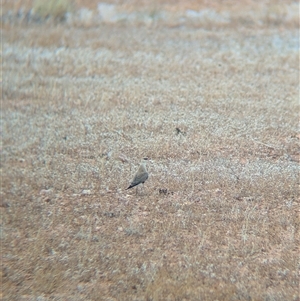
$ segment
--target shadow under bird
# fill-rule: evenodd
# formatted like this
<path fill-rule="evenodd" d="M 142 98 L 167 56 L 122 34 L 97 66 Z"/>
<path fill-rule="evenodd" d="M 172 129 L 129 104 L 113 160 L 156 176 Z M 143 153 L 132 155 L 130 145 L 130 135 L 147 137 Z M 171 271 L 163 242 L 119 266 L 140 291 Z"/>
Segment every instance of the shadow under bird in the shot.
<path fill-rule="evenodd" d="M 142 183 L 143 185 L 148 178 L 148 173 L 146 168 L 146 164 L 148 160 L 148 158 L 143 158 L 143 159 L 136 174 L 135 174 L 134 178 L 128 188 L 125 190 L 130 189 Z"/>

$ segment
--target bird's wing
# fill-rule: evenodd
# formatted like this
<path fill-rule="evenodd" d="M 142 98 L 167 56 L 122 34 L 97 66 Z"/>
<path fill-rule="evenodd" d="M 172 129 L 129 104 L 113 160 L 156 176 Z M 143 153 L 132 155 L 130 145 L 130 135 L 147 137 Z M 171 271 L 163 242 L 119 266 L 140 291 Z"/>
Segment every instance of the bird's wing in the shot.
<path fill-rule="evenodd" d="M 134 186 L 144 182 L 148 179 L 148 174 L 146 171 L 145 173 L 137 174 L 134 178 L 131 184 L 131 185 L 135 185 Z"/>

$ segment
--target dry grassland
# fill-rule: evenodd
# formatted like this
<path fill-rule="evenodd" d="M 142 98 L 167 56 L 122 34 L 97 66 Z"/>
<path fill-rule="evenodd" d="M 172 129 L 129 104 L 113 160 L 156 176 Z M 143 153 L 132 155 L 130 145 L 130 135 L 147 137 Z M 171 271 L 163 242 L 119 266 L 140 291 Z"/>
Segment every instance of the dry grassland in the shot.
<path fill-rule="evenodd" d="M 181 25 L 161 21 L 150 26 L 123 22 L 93 26 L 73 26 L 62 23 L 5 23 L 2 29 L 2 39 L 1 166 L 1 198 L 2 300 L 269 300 L 299 300 L 299 33 L 297 20 L 286 23 L 271 21 L 250 23 L 238 18 L 226 25 L 211 21 Z M 150 175 L 143 190 L 125 190 L 136 170 L 141 158 L 146 156 L 151 158 L 148 168 Z"/>

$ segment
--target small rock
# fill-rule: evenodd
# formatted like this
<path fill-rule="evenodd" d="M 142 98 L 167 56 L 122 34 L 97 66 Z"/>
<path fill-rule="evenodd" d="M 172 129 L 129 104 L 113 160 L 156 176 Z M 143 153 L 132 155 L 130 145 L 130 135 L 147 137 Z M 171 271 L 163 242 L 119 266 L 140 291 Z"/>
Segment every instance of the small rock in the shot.
<path fill-rule="evenodd" d="M 40 191 L 40 195 L 43 196 L 49 196 L 52 192 L 54 190 L 50 189 L 43 189 Z"/>
<path fill-rule="evenodd" d="M 81 195 L 91 195 L 92 193 L 92 191 L 88 189 L 84 189 L 83 191 L 82 189 Z"/>

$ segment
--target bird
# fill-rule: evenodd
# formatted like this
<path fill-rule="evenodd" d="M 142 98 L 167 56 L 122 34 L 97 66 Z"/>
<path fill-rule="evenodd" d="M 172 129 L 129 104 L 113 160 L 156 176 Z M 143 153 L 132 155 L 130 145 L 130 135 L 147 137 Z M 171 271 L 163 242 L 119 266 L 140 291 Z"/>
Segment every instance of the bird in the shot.
<path fill-rule="evenodd" d="M 139 168 L 133 179 L 131 183 L 126 189 L 127 190 L 132 188 L 142 183 L 144 184 L 144 183 L 148 178 L 148 173 L 146 168 L 146 164 L 148 160 L 148 158 L 143 158 L 143 159 L 140 164 Z"/>

